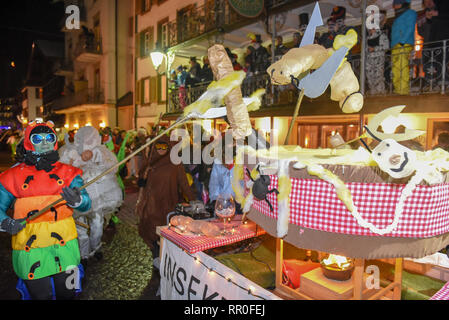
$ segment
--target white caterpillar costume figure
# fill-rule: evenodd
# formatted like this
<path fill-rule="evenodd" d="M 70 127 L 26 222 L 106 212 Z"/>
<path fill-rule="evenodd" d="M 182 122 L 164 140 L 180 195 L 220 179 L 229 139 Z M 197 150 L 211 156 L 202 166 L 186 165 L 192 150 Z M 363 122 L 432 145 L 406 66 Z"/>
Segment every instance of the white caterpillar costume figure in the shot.
<path fill-rule="evenodd" d="M 101 241 L 105 216 L 112 213 L 121 206 L 123 199 L 121 190 L 118 184 L 115 171 L 103 177 L 98 181 L 88 186 L 86 189 L 92 201 L 91 209 L 85 213 L 74 211 L 74 218 L 81 223 L 89 225 L 89 230 L 82 226 L 77 225 L 78 237 L 80 244 L 81 259 L 85 259 L 90 258 L 98 252 L 101 246 Z M 70 164 L 83 170 L 82 179 L 87 182 L 99 175 L 117 163 L 116 156 L 105 146 L 101 144 L 101 137 L 96 129 L 90 126 L 86 126 L 79 129 L 74 138 L 74 144 L 67 143 L 60 157 L 61 162 Z M 101 259 L 101 254 L 96 256 Z"/>

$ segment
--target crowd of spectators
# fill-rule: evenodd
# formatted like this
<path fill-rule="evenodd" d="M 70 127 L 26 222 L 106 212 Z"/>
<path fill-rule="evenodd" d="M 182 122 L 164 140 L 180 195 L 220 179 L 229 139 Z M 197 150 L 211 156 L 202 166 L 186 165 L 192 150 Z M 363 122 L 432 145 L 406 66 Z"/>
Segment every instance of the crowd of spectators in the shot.
<path fill-rule="evenodd" d="M 410 0 L 393 0 L 394 17 L 388 20 L 386 10 L 379 10 L 379 25 L 368 24 L 367 30 L 366 57 L 366 79 L 368 93 L 379 94 L 385 93 L 387 79 L 393 83 L 393 91 L 398 94 L 409 94 L 410 74 L 414 77 L 426 77 L 425 67 L 430 59 L 422 54 L 423 42 L 428 47 L 433 47 L 427 43 L 449 39 L 449 1 L 437 0 L 423 0 L 423 9 L 419 15 L 410 6 Z M 227 47 L 226 50 L 235 70 L 244 70 L 248 77 L 260 75 L 266 76 L 266 70 L 270 64 L 286 53 L 289 49 L 299 47 L 303 36 L 309 22 L 309 17 L 307 13 L 300 13 L 299 18 L 299 29 L 292 36 L 292 41 L 284 44 L 284 38 L 280 35 L 275 36 L 275 47 L 273 51 L 271 44 L 265 47 L 260 34 L 249 34 L 251 41 L 240 58 Z M 185 107 L 185 88 L 201 84 L 207 84 L 213 80 L 213 75 L 206 55 L 203 59 L 202 67 L 194 56 L 190 58 L 190 68 L 181 65 L 171 72 L 171 88 L 180 88 L 180 100 L 181 108 Z M 326 31 L 315 36 L 315 43 L 331 49 L 336 36 L 344 34 L 352 27 L 359 35 L 359 41 L 355 48 L 349 53 L 348 60 L 355 54 L 359 54 L 361 46 L 360 39 L 360 28 L 346 25 L 346 8 L 341 6 L 335 6 L 326 22 Z M 414 68 L 412 74 L 409 68 Z M 421 41 L 421 46 L 416 45 Z"/>

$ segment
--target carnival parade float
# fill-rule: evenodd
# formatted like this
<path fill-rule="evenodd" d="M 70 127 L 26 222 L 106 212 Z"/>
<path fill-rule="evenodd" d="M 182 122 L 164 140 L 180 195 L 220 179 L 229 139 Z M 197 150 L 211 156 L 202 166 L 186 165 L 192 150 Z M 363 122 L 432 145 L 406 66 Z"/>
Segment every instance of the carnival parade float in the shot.
<path fill-rule="evenodd" d="M 249 144 L 237 147 L 232 184 L 236 200 L 243 208 L 242 224 L 249 219 L 275 240 L 275 293 L 284 298 L 297 299 L 401 299 L 404 258 L 424 258 L 437 252 L 449 245 L 449 153 L 441 149 L 423 152 L 409 149 L 403 141 L 413 140 L 425 132 L 406 127 L 403 133 L 386 134 L 380 129 L 382 121 L 391 116 L 398 116 L 407 106 L 387 107 L 363 126 L 363 134 L 355 140 L 360 142 L 360 147 L 352 149 L 342 140 L 331 149 L 308 149 L 288 145 L 265 147 Z M 364 107 L 358 81 L 345 57 L 349 51 L 357 42 L 357 33 L 351 29 L 345 34 L 336 37 L 333 48 L 328 49 L 313 43 L 315 28 L 323 23 L 317 3 L 300 47 L 289 50 L 282 58 L 267 69 L 273 85 L 294 85 L 300 92 L 288 136 L 296 119 L 303 97 L 316 98 L 322 95 L 330 85 L 331 98 L 344 113 L 358 112 Z M 185 116 L 193 112 L 204 114 L 226 114 L 235 140 L 244 140 L 253 134 L 247 108 L 260 107 L 261 90 L 249 101 L 241 96 L 239 73 L 234 71 L 222 45 L 215 45 L 209 49 L 209 58 L 217 83 L 232 82 L 222 100 L 227 108 L 220 108 L 208 98 L 209 91 L 195 103 L 184 110 Z M 385 287 L 367 285 L 367 260 L 391 261 L 395 265 L 394 275 Z M 295 268 L 293 260 L 284 260 L 284 249 L 286 244 L 319 255 L 315 262 L 299 262 Z M 217 237 L 216 231 L 202 233 Z M 210 85 L 211 90 L 222 90 L 218 86 Z"/>

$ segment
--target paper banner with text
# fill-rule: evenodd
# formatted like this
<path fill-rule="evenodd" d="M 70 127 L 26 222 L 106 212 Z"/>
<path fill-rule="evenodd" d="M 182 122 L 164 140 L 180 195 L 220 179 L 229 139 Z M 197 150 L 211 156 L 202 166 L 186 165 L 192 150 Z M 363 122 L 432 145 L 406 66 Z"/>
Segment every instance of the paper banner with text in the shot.
<path fill-rule="evenodd" d="M 168 240 L 164 238 L 160 269 L 160 274 L 161 300 L 220 300 L 224 299 L 229 300 L 274 300 L 280 298 L 254 283 L 248 279 L 230 269 L 211 257 L 201 252 L 190 255 Z"/>

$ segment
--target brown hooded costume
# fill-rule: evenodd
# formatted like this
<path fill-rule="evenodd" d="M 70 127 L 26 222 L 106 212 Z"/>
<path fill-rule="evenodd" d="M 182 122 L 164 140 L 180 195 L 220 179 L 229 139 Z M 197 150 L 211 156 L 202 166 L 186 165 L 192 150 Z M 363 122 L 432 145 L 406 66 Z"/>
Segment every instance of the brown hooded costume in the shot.
<path fill-rule="evenodd" d="M 143 166 L 139 173 L 139 177 L 144 177 L 145 172 L 148 170 L 146 182 L 140 202 L 137 205 L 137 213 L 140 219 L 139 228 L 139 234 L 149 246 L 154 250 L 155 244 L 159 237 L 156 233 L 156 227 L 166 225 L 167 223 L 166 218 L 168 213 L 174 211 L 177 203 L 185 202 L 183 195 L 193 201 L 195 197 L 188 183 L 184 168 L 182 164 L 176 165 L 171 162 L 170 157 L 170 153 L 171 147 L 169 137 L 164 135 L 155 143 L 165 143 L 169 146 L 166 154 L 162 156 L 158 154 L 154 145 L 148 160 Z"/>

